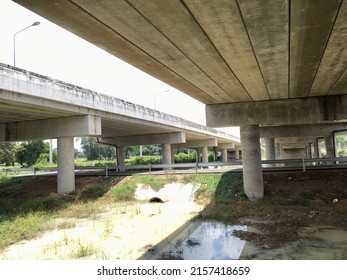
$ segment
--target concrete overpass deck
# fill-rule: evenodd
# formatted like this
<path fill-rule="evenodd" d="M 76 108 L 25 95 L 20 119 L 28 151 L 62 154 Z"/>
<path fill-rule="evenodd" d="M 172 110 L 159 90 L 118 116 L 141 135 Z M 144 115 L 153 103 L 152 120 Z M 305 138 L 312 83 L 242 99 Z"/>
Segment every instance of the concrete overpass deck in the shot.
<path fill-rule="evenodd" d="M 147 0 L 104 0 L 100 1 L 86 0 L 53 0 L 48 2 L 44 0 L 13 0 L 18 3 L 142 70 L 206 104 L 207 126 L 214 127 L 240 126 L 244 167 L 244 185 L 247 196 L 251 199 L 262 198 L 264 194 L 261 167 L 261 154 L 259 142 L 261 127 L 275 127 L 275 136 L 292 129 L 294 136 L 311 136 L 312 132 L 303 131 L 295 126 L 315 127 L 315 136 L 325 137 L 328 157 L 333 157 L 333 128 L 327 132 L 319 131 L 322 124 L 329 125 L 347 121 L 347 47 L 345 43 L 347 38 L 347 0 L 222 0 L 218 1 L 202 0 Z M 269 160 L 275 157 L 275 138 L 270 135 L 267 142 Z M 315 143 L 309 150 L 315 155 L 317 148 Z"/>
<path fill-rule="evenodd" d="M 74 137 L 89 136 L 95 136 L 99 138 L 101 143 L 116 145 L 117 151 L 118 165 L 124 165 L 124 146 L 162 144 L 163 162 L 167 164 L 171 163 L 173 150 L 179 148 L 196 148 L 201 149 L 203 163 L 208 161 L 208 147 L 218 148 L 223 151 L 223 161 L 227 161 L 227 150 L 240 150 L 240 142 L 238 138 L 223 132 L 154 110 L 106 95 L 20 69 L 6 65 L 0 63 L 0 142 L 19 141 L 37 139 L 58 139 L 58 192 L 68 192 L 74 190 L 74 165 L 73 161 Z"/>
<path fill-rule="evenodd" d="M 29 122 L 52 119 L 89 115 L 101 117 L 101 132 L 99 136 L 104 138 L 130 136 L 161 134 L 184 132 L 186 140 L 202 140 L 215 139 L 220 143 L 233 143 L 240 146 L 239 138 L 221 131 L 214 129 L 148 108 L 113 97 L 40 75 L 0 63 L 0 127 L 4 128 L 4 124 L 23 122 Z M 0 136 L 5 137 L 4 130 Z M 16 137 L 8 134 L 6 137 Z"/>

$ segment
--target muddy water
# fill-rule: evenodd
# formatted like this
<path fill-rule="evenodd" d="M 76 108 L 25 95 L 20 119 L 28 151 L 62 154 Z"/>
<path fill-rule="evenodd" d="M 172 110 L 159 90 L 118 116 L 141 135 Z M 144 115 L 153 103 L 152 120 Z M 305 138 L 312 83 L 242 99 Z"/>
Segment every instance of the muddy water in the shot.
<path fill-rule="evenodd" d="M 287 244 L 281 248 L 271 249 L 260 248 L 250 242 L 244 241 L 233 235 L 233 230 L 256 231 L 256 229 L 242 225 L 236 225 L 232 226 L 217 222 L 211 221 L 206 221 L 202 222 L 192 222 L 182 231 L 171 239 L 166 241 L 164 244 L 160 244 L 150 252 L 148 252 L 141 258 L 148 259 L 175 259 L 190 260 L 199 259 L 204 260 L 253 259 L 285 259 L 289 260 L 296 259 L 304 259 L 308 260 L 315 259 L 331 260 L 338 259 L 347 259 L 347 230 L 339 229 L 325 229 L 317 232 L 308 240 L 301 239 Z"/>
<path fill-rule="evenodd" d="M 300 239 L 294 242 L 289 243 L 282 247 L 281 248 L 264 250 L 257 247 L 254 244 L 247 242 L 244 247 L 242 252 L 241 259 L 271 259 L 302 260 L 339 260 L 347 259 L 347 230 L 341 229 L 324 229 L 319 231 L 318 231 L 309 239 Z"/>

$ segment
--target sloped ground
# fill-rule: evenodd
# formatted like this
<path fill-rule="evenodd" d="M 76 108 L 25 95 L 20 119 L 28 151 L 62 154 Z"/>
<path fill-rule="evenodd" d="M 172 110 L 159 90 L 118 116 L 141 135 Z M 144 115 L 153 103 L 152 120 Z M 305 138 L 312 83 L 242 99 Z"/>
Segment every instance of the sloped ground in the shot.
<path fill-rule="evenodd" d="M 347 171 L 339 170 L 337 171 L 320 171 L 269 173 L 264 173 L 265 199 L 254 203 L 250 202 L 241 195 L 231 200 L 222 200 L 216 195 L 202 213 L 203 218 L 222 220 L 226 223 L 251 225 L 261 232 L 236 232 L 239 237 L 253 242 L 263 248 L 276 248 L 287 242 L 305 238 L 313 238 L 313 234 L 323 228 L 336 228 L 347 229 Z M 179 210 L 185 208 L 175 206 L 168 211 L 163 211 L 164 208 L 148 206 L 120 204 L 118 209 L 95 216 L 90 219 L 66 220 L 56 220 L 54 230 L 47 233 L 46 237 L 31 241 L 25 241 L 12 245 L 3 252 L 0 258 L 21 259 L 57 259 L 61 258 L 122 259 L 133 259 L 138 257 L 172 232 L 203 209 L 207 201 L 206 197 L 202 197 L 203 204 L 185 213 Z M 30 196 L 53 196 L 56 189 L 56 177 L 38 177 L 27 185 L 26 190 Z M 76 177 L 76 189 L 80 191 L 100 181 L 102 177 Z M 124 177 L 116 177 L 112 179 L 115 185 Z M 89 226 L 93 235 L 88 238 L 86 230 Z M 179 175 L 177 179 L 182 183 L 184 175 Z M 99 244 L 97 249 L 92 245 Z M 216 192 L 220 191 L 217 185 Z"/>
<path fill-rule="evenodd" d="M 296 240 L 300 238 L 313 238 L 313 234 L 320 229 L 329 228 L 336 228 L 347 229 L 347 171 L 342 171 L 320 171 L 273 173 L 264 173 L 264 181 L 265 199 L 254 203 L 249 202 L 245 199 L 230 203 L 224 203 L 214 204 L 206 214 L 207 218 L 217 212 L 227 212 L 231 213 L 231 217 L 225 217 L 224 221 L 228 223 L 234 223 L 238 220 L 246 224 L 254 226 L 261 231 L 261 233 L 249 232 L 237 232 L 237 235 L 243 239 L 256 243 L 259 247 L 272 248 L 278 247 L 287 242 Z"/>

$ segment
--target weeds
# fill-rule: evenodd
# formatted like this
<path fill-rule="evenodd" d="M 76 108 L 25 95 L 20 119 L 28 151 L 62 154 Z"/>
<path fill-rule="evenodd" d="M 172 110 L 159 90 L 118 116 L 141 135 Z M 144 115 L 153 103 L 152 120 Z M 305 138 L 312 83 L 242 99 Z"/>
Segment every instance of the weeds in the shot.
<path fill-rule="evenodd" d="M 62 196 L 61 195 L 34 197 L 28 192 L 27 185 L 35 182 L 35 178 L 25 178 L 21 177 L 15 178 L 1 178 L 0 185 L 0 212 L 2 215 L 0 218 L 0 250 L 12 244 L 24 239 L 34 238 L 43 231 L 54 225 L 54 228 L 63 229 L 71 228 L 76 226 L 76 219 L 89 217 L 104 211 L 106 206 L 123 201 L 133 201 L 137 184 L 142 184 L 150 186 L 156 191 L 162 188 L 166 184 L 177 181 L 177 175 L 155 176 L 149 176 L 134 176 L 122 181 L 118 183 L 119 179 L 110 178 L 106 179 L 102 179 L 97 183 L 85 189 L 81 192 L 77 192 Z M 221 201 L 231 197 L 235 198 L 243 194 L 239 193 L 240 176 L 237 174 L 212 174 L 210 175 L 198 175 L 188 176 L 186 180 L 194 184 L 200 184 L 201 188 L 197 192 L 197 197 L 201 199 L 210 199 L 213 201 Z M 75 258 L 79 258 L 94 253 L 92 246 L 80 244 L 73 252 Z M 60 217 L 73 218 L 59 224 L 48 223 L 50 219 Z M 112 228 L 111 223 L 104 233 L 105 237 L 110 234 Z M 134 214 L 140 214 L 141 210 L 137 207 Z M 228 211 L 224 211 L 225 215 Z"/>
<path fill-rule="evenodd" d="M 164 187 L 165 184 L 171 183 L 177 180 L 177 177 L 172 175 L 170 176 L 153 176 L 147 175 L 149 176 L 134 176 L 127 179 L 121 182 L 117 187 L 110 189 L 108 194 L 116 201 L 131 201 L 135 199 L 135 191 L 137 187 L 137 184 L 142 184 L 150 186 L 155 191 L 157 191 Z"/>
<path fill-rule="evenodd" d="M 92 246 L 94 245 L 88 244 L 84 245 L 83 243 L 82 245 L 80 240 L 77 247 L 71 250 L 70 257 L 73 258 L 77 259 L 86 257 L 92 255 L 96 253 L 96 249 Z"/>
<path fill-rule="evenodd" d="M 51 214 L 43 212 L 34 212 L 23 215 L 20 215 L 12 220 L 8 219 L 1 222 L 0 225 L 0 237 L 1 235 L 0 244 L 0 248 L 1 250 L 7 246 L 22 240 L 26 239 L 30 239 L 36 237 L 40 233 L 47 229 L 48 229 L 47 221 L 51 218 Z"/>
<path fill-rule="evenodd" d="M 221 202 L 225 201 L 236 200 L 245 197 L 243 190 L 242 183 L 242 173 L 226 173 L 224 174 L 213 174 L 195 175 L 187 176 L 183 179 L 185 183 L 199 184 L 200 188 L 195 192 L 195 199 L 198 201 L 216 201 Z"/>

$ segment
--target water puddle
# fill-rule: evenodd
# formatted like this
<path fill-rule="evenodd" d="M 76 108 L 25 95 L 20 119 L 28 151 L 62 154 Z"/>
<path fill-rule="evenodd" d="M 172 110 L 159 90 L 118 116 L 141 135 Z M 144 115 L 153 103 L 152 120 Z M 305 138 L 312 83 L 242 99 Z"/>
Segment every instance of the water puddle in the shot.
<path fill-rule="evenodd" d="M 244 225 L 226 225 L 222 223 L 213 221 L 194 221 L 187 224 L 184 229 L 181 229 L 170 237 L 148 251 L 140 258 L 144 259 L 199 260 L 220 260 L 249 259 L 285 259 L 289 260 L 296 259 L 321 259 L 325 260 L 342 259 L 347 259 L 347 230 L 330 228 L 317 231 L 310 239 L 300 239 L 294 242 L 289 243 L 282 247 L 274 249 L 268 249 L 260 248 L 250 242 L 247 242 L 233 235 L 234 230 L 258 232 L 255 228 Z"/>

